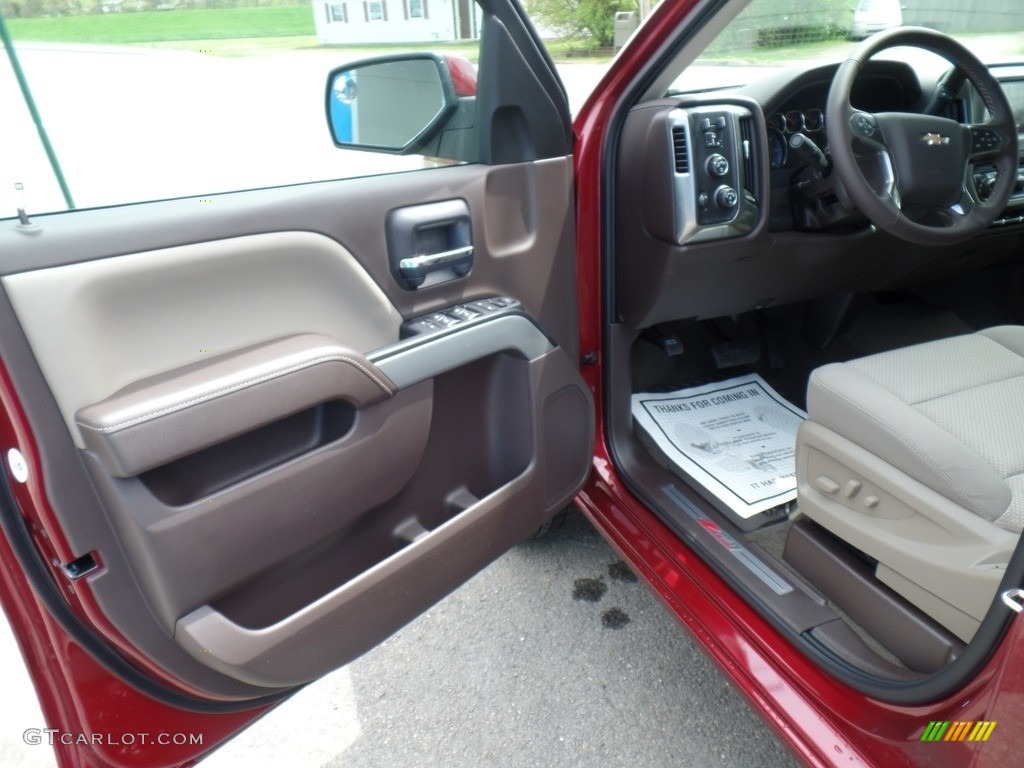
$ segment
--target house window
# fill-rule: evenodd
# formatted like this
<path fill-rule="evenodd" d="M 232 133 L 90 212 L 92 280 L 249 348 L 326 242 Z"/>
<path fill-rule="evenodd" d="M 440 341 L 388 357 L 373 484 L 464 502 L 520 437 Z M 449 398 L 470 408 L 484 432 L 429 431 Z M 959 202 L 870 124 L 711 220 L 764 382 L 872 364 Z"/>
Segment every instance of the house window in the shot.
<path fill-rule="evenodd" d="M 427 18 L 427 4 L 426 0 L 405 0 L 406 19 L 423 19 Z"/>
<path fill-rule="evenodd" d="M 386 3 L 382 0 L 367 0 L 364 4 L 365 17 L 367 21 L 387 21 Z"/>
<path fill-rule="evenodd" d="M 328 21 L 332 23 L 348 23 L 347 12 L 347 8 L 345 3 L 336 3 L 328 5 Z"/>

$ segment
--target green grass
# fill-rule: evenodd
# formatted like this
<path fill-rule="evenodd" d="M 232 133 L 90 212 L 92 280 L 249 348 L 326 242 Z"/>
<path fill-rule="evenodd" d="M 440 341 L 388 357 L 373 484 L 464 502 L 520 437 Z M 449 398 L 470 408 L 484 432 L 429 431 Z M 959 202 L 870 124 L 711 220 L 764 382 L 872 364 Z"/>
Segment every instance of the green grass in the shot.
<path fill-rule="evenodd" d="M 209 40 L 308 36 L 314 42 L 315 27 L 311 8 L 307 5 L 278 7 L 157 11 L 102 14 L 48 18 L 11 19 L 6 22 L 15 41 L 115 44 L 154 43 L 172 41 Z"/>

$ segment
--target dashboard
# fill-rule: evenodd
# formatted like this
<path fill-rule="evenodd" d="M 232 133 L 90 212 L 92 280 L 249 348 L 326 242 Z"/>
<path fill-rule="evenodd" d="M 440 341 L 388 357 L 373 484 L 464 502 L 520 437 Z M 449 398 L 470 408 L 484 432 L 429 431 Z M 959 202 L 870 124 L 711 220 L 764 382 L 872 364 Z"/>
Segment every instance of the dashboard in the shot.
<path fill-rule="evenodd" d="M 675 319 L 716 317 L 837 294 L 877 291 L 939 279 L 1024 255 L 1024 172 L 1008 209 L 987 232 L 965 243 L 938 248 L 911 245 L 877 229 L 855 208 L 831 175 L 825 106 L 837 64 L 776 71 L 744 87 L 672 95 L 639 103 L 628 113 L 618 146 L 615 188 L 615 299 L 618 317 L 635 329 Z M 941 66 L 922 71 L 897 58 L 868 61 L 850 94 L 853 107 L 875 114 L 890 112 L 922 113 L 931 104 L 945 72 Z M 969 84 L 941 104 L 943 115 L 961 122 L 982 122 L 986 113 Z M 1024 65 L 992 67 L 1013 105 L 1018 124 L 1024 127 Z M 982 192 L 992 168 L 975 167 L 974 187 Z"/>
<path fill-rule="evenodd" d="M 1022 157 L 1021 169 L 1018 173 L 1017 182 L 1006 211 L 993 222 L 993 227 L 1014 227 L 1024 223 L 1024 65 L 1000 65 L 991 68 L 999 81 L 1013 111 L 1018 131 L 1018 142 Z M 995 171 L 991 166 L 981 165 L 975 168 L 974 183 L 980 197 L 985 200 L 995 178 Z M 979 95 L 972 91 L 969 98 L 969 120 L 976 123 L 984 121 L 987 116 L 987 111 Z"/>
<path fill-rule="evenodd" d="M 794 167 L 800 164 L 799 158 L 789 156 L 789 138 L 795 134 L 802 133 L 812 140 L 824 153 L 828 151 L 825 117 L 825 109 L 831 79 L 825 81 L 810 83 L 801 87 L 794 93 L 787 94 L 780 104 L 771 106 L 766 118 L 769 164 L 772 169 Z M 859 78 L 851 95 L 851 101 L 859 109 L 873 113 L 912 110 L 915 100 L 920 98 L 920 88 L 908 82 L 907 73 L 896 67 L 893 71 Z"/>

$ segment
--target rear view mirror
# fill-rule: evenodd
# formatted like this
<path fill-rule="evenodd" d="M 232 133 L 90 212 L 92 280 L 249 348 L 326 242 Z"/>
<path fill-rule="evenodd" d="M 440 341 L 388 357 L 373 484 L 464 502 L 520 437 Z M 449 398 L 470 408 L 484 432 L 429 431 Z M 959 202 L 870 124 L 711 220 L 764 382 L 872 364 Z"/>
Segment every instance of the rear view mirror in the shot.
<path fill-rule="evenodd" d="M 349 64 L 330 72 L 327 87 L 327 116 L 335 146 L 399 154 L 427 153 L 434 140 L 461 105 L 452 71 L 446 59 L 428 52 L 375 58 Z"/>

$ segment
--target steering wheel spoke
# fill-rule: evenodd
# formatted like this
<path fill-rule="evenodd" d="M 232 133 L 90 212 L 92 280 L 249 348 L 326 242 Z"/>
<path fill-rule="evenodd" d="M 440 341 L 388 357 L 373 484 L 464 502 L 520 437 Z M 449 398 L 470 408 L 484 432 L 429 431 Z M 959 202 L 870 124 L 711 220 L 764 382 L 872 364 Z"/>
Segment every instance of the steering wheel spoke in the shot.
<path fill-rule="evenodd" d="M 848 120 L 852 136 L 874 149 L 888 153 L 889 149 L 876 117 L 870 113 L 851 109 Z"/>
<path fill-rule="evenodd" d="M 987 158 L 997 155 L 1008 144 L 1010 140 L 1005 131 L 988 123 L 971 125 L 969 126 L 971 141 L 969 158 L 972 163 Z"/>
<path fill-rule="evenodd" d="M 899 27 L 876 34 L 860 45 L 838 68 L 830 90 L 826 112 L 826 126 L 834 167 L 851 200 L 877 227 L 910 242 L 925 245 L 941 245 L 962 241 L 983 231 L 1005 207 L 1018 172 L 1016 120 L 997 79 L 975 55 L 946 34 L 922 28 Z M 879 51 L 902 46 L 916 47 L 940 55 L 961 71 L 985 101 L 990 117 L 986 122 L 967 125 L 943 115 L 893 112 L 874 114 L 854 108 L 850 101 L 853 84 L 866 62 Z M 972 177 L 974 165 L 994 167 L 996 180 L 987 195 L 977 193 Z"/>

